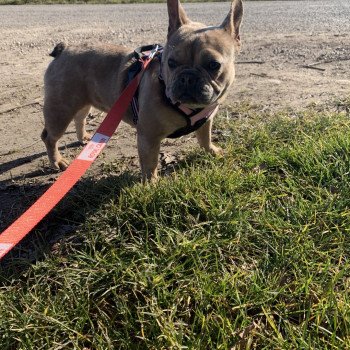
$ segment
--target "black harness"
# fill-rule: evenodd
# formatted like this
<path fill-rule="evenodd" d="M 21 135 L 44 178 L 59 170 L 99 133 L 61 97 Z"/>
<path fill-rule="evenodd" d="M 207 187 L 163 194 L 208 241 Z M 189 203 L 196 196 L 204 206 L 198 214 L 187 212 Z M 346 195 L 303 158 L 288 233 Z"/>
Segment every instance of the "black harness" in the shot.
<path fill-rule="evenodd" d="M 191 133 L 195 131 L 205 124 L 210 117 L 217 108 L 217 105 L 210 106 L 209 108 L 197 109 L 191 109 L 179 103 L 174 104 L 165 94 L 165 85 L 160 73 L 159 78 L 160 83 L 164 86 L 164 99 L 167 104 L 178 112 L 183 117 L 186 122 L 186 126 L 180 128 L 166 137 L 169 138 L 177 138 Z M 161 62 L 163 46 L 154 44 L 156 45 L 148 45 L 135 49 L 134 54 L 135 62 L 133 62 L 129 68 L 128 75 L 128 83 L 140 72 L 142 65 L 142 58 L 146 56 L 158 46 L 157 52 L 154 57 L 156 57 Z M 137 124 L 139 116 L 138 89 L 133 97 L 131 104 L 133 115 L 133 121 L 136 126 Z"/>

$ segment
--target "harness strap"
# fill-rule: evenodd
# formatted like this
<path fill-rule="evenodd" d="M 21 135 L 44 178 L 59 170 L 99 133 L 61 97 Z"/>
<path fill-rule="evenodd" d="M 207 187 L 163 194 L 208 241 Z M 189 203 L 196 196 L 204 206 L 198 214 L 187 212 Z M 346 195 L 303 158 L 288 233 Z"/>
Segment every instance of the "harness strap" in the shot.
<path fill-rule="evenodd" d="M 182 136 L 187 135 L 197 130 L 206 123 L 209 118 L 216 112 L 218 108 L 218 104 L 214 104 L 200 110 L 193 110 L 183 105 L 177 105 L 177 110 L 182 112 L 181 115 L 186 121 L 186 126 L 180 128 L 171 134 L 166 137 L 169 138 L 177 138 Z M 174 107 L 176 107 L 175 105 L 171 104 Z M 187 109 L 185 112 L 185 108 Z M 186 113 L 190 112 L 190 114 Z"/>

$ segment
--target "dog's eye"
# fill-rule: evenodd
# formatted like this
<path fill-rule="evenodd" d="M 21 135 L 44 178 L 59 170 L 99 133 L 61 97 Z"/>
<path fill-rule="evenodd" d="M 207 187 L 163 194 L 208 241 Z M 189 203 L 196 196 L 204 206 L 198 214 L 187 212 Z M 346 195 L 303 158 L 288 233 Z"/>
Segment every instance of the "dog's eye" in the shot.
<path fill-rule="evenodd" d="M 221 65 L 218 61 L 214 61 L 214 60 L 210 62 L 209 65 L 209 69 L 213 71 L 216 71 L 220 69 Z"/>
<path fill-rule="evenodd" d="M 177 67 L 177 62 L 173 59 L 169 58 L 171 59 L 168 59 L 168 65 L 170 69 L 173 69 Z"/>

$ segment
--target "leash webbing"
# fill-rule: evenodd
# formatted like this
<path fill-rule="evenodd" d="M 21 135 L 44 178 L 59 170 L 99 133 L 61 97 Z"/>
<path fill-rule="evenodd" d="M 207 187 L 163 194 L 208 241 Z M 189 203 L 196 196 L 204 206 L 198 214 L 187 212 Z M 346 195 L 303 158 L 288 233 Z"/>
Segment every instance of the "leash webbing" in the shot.
<path fill-rule="evenodd" d="M 138 75 L 129 83 L 106 116 L 88 144 L 87 144 L 79 155 L 41 197 L 15 221 L 4 231 L 0 235 L 0 260 L 26 236 L 60 201 L 84 174 L 96 158 L 101 152 L 117 128 L 128 108 L 134 94 L 137 89 L 145 70 L 158 50 L 158 46 L 156 46 L 147 57 L 142 60 L 142 69 Z"/>

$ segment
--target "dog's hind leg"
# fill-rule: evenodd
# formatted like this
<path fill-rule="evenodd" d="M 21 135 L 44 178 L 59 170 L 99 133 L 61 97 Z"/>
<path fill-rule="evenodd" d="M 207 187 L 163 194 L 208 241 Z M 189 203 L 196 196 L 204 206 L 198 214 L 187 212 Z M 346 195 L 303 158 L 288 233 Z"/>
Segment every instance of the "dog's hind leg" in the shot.
<path fill-rule="evenodd" d="M 58 149 L 58 141 L 63 135 L 67 128 L 69 124 L 72 120 L 75 114 L 71 112 L 68 108 L 61 107 L 56 105 L 50 105 L 47 102 L 44 106 L 44 112 L 45 126 L 42 132 L 41 137 L 46 146 L 47 152 L 51 167 L 57 170 L 64 170 L 68 167 L 69 161 L 62 157 Z"/>
<path fill-rule="evenodd" d="M 78 141 L 83 144 L 85 144 L 91 139 L 91 135 L 86 131 L 86 119 L 90 111 L 91 107 L 92 106 L 88 105 L 78 111 L 74 117 L 74 119 Z"/>

